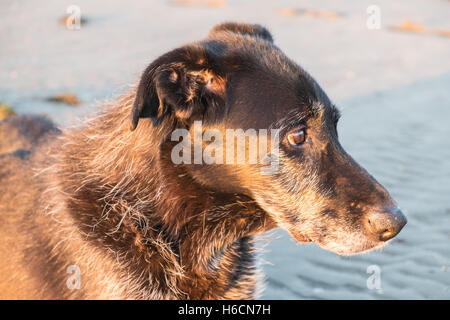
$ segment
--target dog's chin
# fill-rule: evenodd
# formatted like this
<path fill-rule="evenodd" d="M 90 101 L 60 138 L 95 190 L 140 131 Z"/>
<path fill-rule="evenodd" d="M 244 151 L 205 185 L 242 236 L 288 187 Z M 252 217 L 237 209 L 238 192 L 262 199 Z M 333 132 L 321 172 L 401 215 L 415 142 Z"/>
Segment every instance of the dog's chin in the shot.
<path fill-rule="evenodd" d="M 349 256 L 359 254 L 367 253 L 376 250 L 382 249 L 388 242 L 377 241 L 367 240 L 356 242 L 350 244 L 346 242 L 342 242 L 332 241 L 329 242 L 325 241 L 314 241 L 321 248 L 334 253 L 341 255 Z"/>
<path fill-rule="evenodd" d="M 309 236 L 295 232 L 289 232 L 293 238 L 298 242 L 303 243 L 312 242 L 317 244 L 321 248 L 334 253 L 341 255 L 349 256 L 359 254 L 366 253 L 375 250 L 382 249 L 390 241 L 375 241 L 368 238 L 362 235 L 358 235 L 350 236 L 346 238 L 341 240 L 335 239 L 331 240 L 326 237 L 320 237 L 320 239 L 316 239 L 312 236 Z"/>

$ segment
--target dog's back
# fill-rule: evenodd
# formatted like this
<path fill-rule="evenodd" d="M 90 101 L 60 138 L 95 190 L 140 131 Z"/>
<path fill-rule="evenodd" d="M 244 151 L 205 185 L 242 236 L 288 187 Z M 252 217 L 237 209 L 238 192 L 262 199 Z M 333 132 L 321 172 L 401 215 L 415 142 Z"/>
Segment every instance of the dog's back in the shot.
<path fill-rule="evenodd" d="M 0 122 L 0 249 L 0 299 L 11 299 L 18 298 L 23 299 L 36 297 L 40 290 L 38 285 L 29 275 L 24 259 L 26 253 L 32 242 L 32 238 L 27 231 L 28 228 L 38 228 L 38 226 L 28 225 L 25 222 L 27 214 L 32 214 L 33 204 L 39 197 L 39 189 L 34 187 L 32 176 L 33 151 L 41 145 L 45 143 L 50 136 L 58 131 L 48 119 L 38 116 L 14 116 Z"/>
<path fill-rule="evenodd" d="M 22 150 L 26 153 L 29 153 L 32 149 L 41 144 L 42 141 L 47 137 L 49 133 L 54 133 L 58 131 L 50 120 L 41 116 L 35 116 L 26 115 L 22 116 L 15 116 L 7 118 L 0 122 L 0 154 L 4 155 L 4 154 L 17 152 L 18 150 Z M 24 153 L 19 151 L 19 154 Z"/>

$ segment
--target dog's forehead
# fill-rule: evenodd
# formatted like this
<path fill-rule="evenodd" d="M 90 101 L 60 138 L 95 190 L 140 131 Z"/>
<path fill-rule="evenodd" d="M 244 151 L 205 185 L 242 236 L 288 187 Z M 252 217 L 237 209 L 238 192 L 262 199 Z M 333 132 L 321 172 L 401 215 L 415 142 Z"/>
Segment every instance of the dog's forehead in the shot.
<path fill-rule="evenodd" d="M 248 73 L 240 74 L 231 81 L 229 89 L 227 93 L 227 109 L 229 110 L 228 119 L 237 123 L 243 128 L 245 127 L 258 129 L 271 127 L 282 120 L 300 114 L 315 114 L 318 108 L 323 108 L 323 104 L 316 104 L 315 96 L 311 93 L 309 88 L 300 88 L 294 83 L 290 83 L 282 78 L 278 79 L 259 73 Z"/>
<path fill-rule="evenodd" d="M 266 41 L 241 36 L 235 38 L 236 42 L 223 44 L 221 50 L 229 55 L 239 56 L 239 64 L 231 74 L 227 84 L 227 110 L 229 110 L 227 121 L 231 127 L 262 129 L 272 127 L 288 115 L 293 114 L 311 114 L 318 112 L 320 108 L 324 109 L 330 104 L 326 95 L 312 77 L 297 64 L 287 57 L 282 51 L 272 44 Z M 223 50 L 225 46 L 228 50 Z"/>

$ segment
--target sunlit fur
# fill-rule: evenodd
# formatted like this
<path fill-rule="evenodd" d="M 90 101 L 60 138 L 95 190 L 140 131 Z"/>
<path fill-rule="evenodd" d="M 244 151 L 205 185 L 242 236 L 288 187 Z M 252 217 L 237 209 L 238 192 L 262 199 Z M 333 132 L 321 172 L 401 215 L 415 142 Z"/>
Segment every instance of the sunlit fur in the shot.
<path fill-rule="evenodd" d="M 276 47 L 269 32 L 261 26 L 231 23 L 216 26 L 206 39 L 172 50 L 152 62 L 142 74 L 140 81 L 121 97 L 102 108 L 100 113 L 79 127 L 58 131 L 44 118 L 16 116 L 0 123 L 0 298 L 41 299 L 248 299 L 256 297 L 261 288 L 260 276 L 255 259 L 254 235 L 279 227 L 286 229 L 298 242 L 311 241 L 338 254 L 351 254 L 381 247 L 385 243 L 369 235 L 363 224 L 366 214 L 395 205 L 386 190 L 348 155 L 339 144 L 336 128 L 339 113 L 314 79 Z M 271 175 L 262 174 L 260 164 L 223 165 L 175 165 L 170 157 L 173 144 L 169 138 L 174 129 L 190 129 L 194 120 L 204 120 L 204 129 L 280 129 L 279 169 Z M 301 126 L 306 129 L 306 141 L 298 148 L 291 148 L 285 142 L 286 131 Z M 80 289 L 69 289 L 67 267 L 74 265 L 81 270 Z"/>

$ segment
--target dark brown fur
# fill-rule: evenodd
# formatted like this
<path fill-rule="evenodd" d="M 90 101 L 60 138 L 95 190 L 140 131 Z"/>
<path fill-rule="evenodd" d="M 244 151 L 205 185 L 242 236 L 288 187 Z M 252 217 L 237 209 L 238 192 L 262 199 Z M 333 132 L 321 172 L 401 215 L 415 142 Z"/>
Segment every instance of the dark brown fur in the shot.
<path fill-rule="evenodd" d="M 139 84 L 83 127 L 66 131 L 59 135 L 44 119 L 32 119 L 36 130 L 21 135 L 19 143 L 10 141 L 11 132 L 30 126 L 27 118 L 19 117 L 0 123 L 0 182 L 0 235 L 1 239 L 0 298 L 77 299 L 252 299 L 257 292 L 258 272 L 255 265 L 253 235 L 279 226 L 285 228 L 299 241 L 312 241 L 339 253 L 352 253 L 367 250 L 380 245 L 380 241 L 366 236 L 363 207 L 346 203 L 356 202 L 375 208 L 394 205 L 386 191 L 348 156 L 339 145 L 336 132 L 337 112 L 314 80 L 273 45 L 270 33 L 262 27 L 229 23 L 215 27 L 207 39 L 172 51 L 155 60 L 144 72 Z M 303 151 L 289 150 L 283 141 L 281 171 L 271 177 L 261 176 L 250 166 L 204 165 L 176 165 L 171 161 L 170 152 L 174 144 L 169 138 L 175 128 L 190 129 L 193 120 L 202 120 L 207 128 L 261 128 L 282 127 L 284 133 L 293 126 L 293 118 L 308 124 L 310 140 Z M 76 265 L 81 271 L 80 290 L 67 287 L 68 266 Z M 350 247 L 345 239 L 350 236 L 359 241 Z M 342 242 L 344 250 L 336 246 Z"/>

